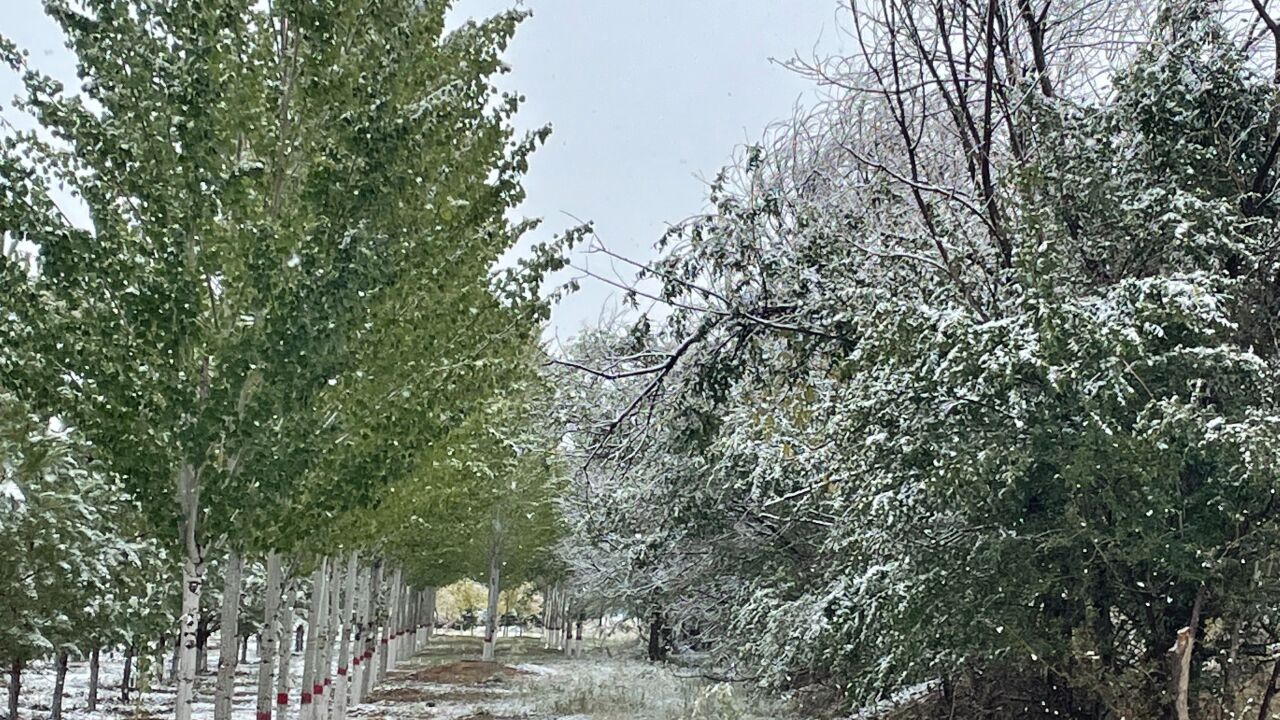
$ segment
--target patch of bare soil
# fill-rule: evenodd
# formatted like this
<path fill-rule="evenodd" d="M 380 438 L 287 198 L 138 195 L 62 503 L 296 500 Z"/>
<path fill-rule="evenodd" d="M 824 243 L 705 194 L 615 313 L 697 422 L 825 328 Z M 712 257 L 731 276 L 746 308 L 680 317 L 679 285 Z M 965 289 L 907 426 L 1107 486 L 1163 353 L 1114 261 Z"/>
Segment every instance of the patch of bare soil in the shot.
<path fill-rule="evenodd" d="M 412 674 L 409 678 L 417 681 L 450 684 L 479 684 L 495 680 L 500 681 L 522 674 L 519 670 L 494 662 L 468 661 L 459 661 L 452 663 L 429 667 Z"/>
<path fill-rule="evenodd" d="M 461 690 L 435 691 L 418 687 L 396 687 L 376 691 L 369 696 L 368 702 L 421 702 L 425 703 L 448 702 L 473 702 L 489 698 L 488 694 L 478 690 Z"/>

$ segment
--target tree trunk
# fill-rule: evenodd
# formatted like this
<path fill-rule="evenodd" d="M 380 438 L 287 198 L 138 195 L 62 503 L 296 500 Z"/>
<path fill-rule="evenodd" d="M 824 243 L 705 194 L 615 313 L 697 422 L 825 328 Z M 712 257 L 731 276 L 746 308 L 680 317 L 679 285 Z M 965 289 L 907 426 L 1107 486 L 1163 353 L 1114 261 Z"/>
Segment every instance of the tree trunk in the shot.
<path fill-rule="evenodd" d="M 50 711 L 50 720 L 62 720 L 62 708 L 69 654 L 66 649 L 62 649 L 56 654 L 55 681 Z"/>
<path fill-rule="evenodd" d="M 386 677 L 390 662 L 393 649 L 391 636 L 394 632 L 397 612 L 399 588 L 398 579 L 400 570 L 396 570 L 386 582 L 388 590 L 383 615 L 383 622 L 375 681 L 380 681 Z"/>
<path fill-rule="evenodd" d="M 18 720 L 18 716 L 21 686 L 21 675 L 23 667 L 23 661 L 19 659 L 12 660 L 9 672 L 8 695 L 8 716 L 9 720 Z"/>
<path fill-rule="evenodd" d="M 313 689 L 316 684 L 317 674 L 316 670 L 318 657 L 317 644 L 322 623 L 320 619 L 323 613 L 323 599 L 326 576 L 326 562 L 321 559 L 314 573 L 307 620 L 306 641 L 304 648 L 302 682 L 300 688 L 300 699 L 299 720 L 313 720 Z"/>
<path fill-rule="evenodd" d="M 437 598 L 438 589 L 435 586 L 427 588 L 427 606 L 426 615 L 427 631 L 426 635 L 428 642 L 434 634 L 436 626 Z"/>
<path fill-rule="evenodd" d="M 372 565 L 359 575 L 358 610 L 357 624 L 353 634 L 352 661 L 352 672 L 350 704 L 360 704 L 364 694 L 364 682 L 368 667 L 366 651 L 370 632 L 371 592 L 373 581 L 373 569 Z"/>
<path fill-rule="evenodd" d="M 230 720 L 231 716 L 236 669 L 238 661 L 236 642 L 239 632 L 239 608 L 241 591 L 242 559 L 234 549 L 228 553 L 225 572 L 219 633 L 219 655 L 214 707 L 214 720 Z"/>
<path fill-rule="evenodd" d="M 283 588 L 280 615 L 278 623 L 280 638 L 277 649 L 277 682 L 276 707 L 278 720 L 287 720 L 289 709 L 289 691 L 291 683 L 291 672 L 292 656 L 290 638 L 295 612 L 297 589 L 282 583 Z"/>
<path fill-rule="evenodd" d="M 89 682 L 87 700 L 87 710 L 91 711 L 96 711 L 97 707 L 100 673 L 100 649 L 96 647 L 91 650 L 89 660 Z"/>
<path fill-rule="evenodd" d="M 648 660 L 657 662 L 663 659 L 663 655 L 661 645 L 662 620 L 660 612 L 656 611 L 653 614 L 649 629 L 648 642 Z"/>
<path fill-rule="evenodd" d="M 256 720 L 271 720 L 272 684 L 277 645 L 281 638 L 280 629 L 282 574 L 279 555 L 273 551 L 267 558 L 267 576 L 264 591 L 264 605 L 263 622 L 258 650 L 259 660 L 257 682 Z"/>
<path fill-rule="evenodd" d="M 239 663 L 248 663 L 248 654 L 249 636 L 238 636 L 238 643 Z"/>
<path fill-rule="evenodd" d="M 178 485 L 178 500 L 183 513 L 181 528 L 185 549 L 182 577 L 182 597 L 178 651 L 178 671 L 175 704 L 175 720 L 191 720 L 195 693 L 197 634 L 205 569 L 203 551 L 198 542 L 199 500 L 199 479 L 191 464 L 184 462 L 179 472 Z"/>
<path fill-rule="evenodd" d="M 208 674 L 207 647 L 210 634 L 209 625 L 209 619 L 202 615 L 197 627 L 197 638 L 196 661 L 197 675 Z"/>
<path fill-rule="evenodd" d="M 580 612 L 577 618 L 574 645 L 574 655 L 579 657 L 582 653 L 583 643 L 583 628 L 585 620 L 585 614 Z"/>
<path fill-rule="evenodd" d="M 350 656 L 356 620 L 355 615 L 356 610 L 355 599 L 358 588 L 359 565 L 357 552 L 353 551 L 350 556 L 345 579 L 345 587 L 341 613 L 342 625 L 341 634 L 336 653 L 338 660 L 337 676 L 334 691 L 333 720 L 345 720 L 348 697 L 348 674 L 350 670 Z"/>
<path fill-rule="evenodd" d="M 363 670 L 361 692 L 361 697 L 367 697 L 376 679 L 375 675 L 377 666 L 375 659 L 378 648 L 380 617 L 379 599 L 382 580 L 382 567 L 380 562 L 374 565 L 371 571 L 368 602 L 369 608 L 365 658 L 363 662 Z"/>
<path fill-rule="evenodd" d="M 484 639 L 482 649 L 482 660 L 492 662 L 495 658 L 495 651 L 498 609 L 500 586 L 500 554 L 495 546 L 490 551 L 488 577 L 487 613 Z"/>
<path fill-rule="evenodd" d="M 333 664 L 340 633 L 341 611 L 342 566 L 337 557 L 330 559 L 330 578 L 328 583 L 326 607 L 327 609 L 325 641 L 322 647 L 323 659 L 321 666 L 321 695 L 322 701 L 317 708 L 317 714 L 320 720 L 327 720 L 333 703 L 333 684 L 332 680 Z"/>
<path fill-rule="evenodd" d="M 1174 708 L 1176 720 L 1190 720 L 1189 705 L 1189 686 L 1191 662 L 1200 615 L 1204 591 L 1202 585 L 1195 596 L 1188 626 L 1178 630 L 1176 641 L 1171 653 L 1172 657 L 1174 688 Z"/>
<path fill-rule="evenodd" d="M 129 696 L 132 672 L 132 666 L 135 653 L 135 645 L 131 643 L 126 646 L 124 658 L 124 664 L 121 685 L 121 700 L 124 704 L 129 702 Z"/>

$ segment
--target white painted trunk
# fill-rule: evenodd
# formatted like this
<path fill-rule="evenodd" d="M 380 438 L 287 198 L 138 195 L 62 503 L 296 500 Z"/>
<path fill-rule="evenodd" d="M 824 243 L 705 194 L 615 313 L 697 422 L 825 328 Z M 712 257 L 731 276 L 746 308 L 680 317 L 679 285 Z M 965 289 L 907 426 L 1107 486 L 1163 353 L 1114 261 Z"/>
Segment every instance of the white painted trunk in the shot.
<path fill-rule="evenodd" d="M 234 549 L 228 553 L 225 571 L 219 635 L 219 654 L 214 709 L 214 720 L 230 720 L 234 688 L 235 672 L 238 662 L 236 642 L 238 635 L 242 569 L 242 559 Z"/>
<path fill-rule="evenodd" d="M 382 616 L 383 620 L 382 637 L 379 650 L 377 668 L 375 680 L 379 681 L 385 678 L 388 670 L 392 650 L 391 637 L 394 631 L 397 608 L 399 589 L 398 579 L 400 571 L 396 570 L 387 581 L 388 590 Z"/>
<path fill-rule="evenodd" d="M 427 592 L 426 635 L 429 640 L 434 633 L 436 622 L 437 600 L 437 587 L 428 587 Z"/>
<path fill-rule="evenodd" d="M 485 631 L 482 652 L 482 661 L 494 661 L 495 657 L 496 631 L 498 622 L 497 614 L 498 610 L 500 586 L 500 563 L 499 554 L 495 548 L 490 554 L 488 581 L 487 613 Z"/>
<path fill-rule="evenodd" d="M 258 686 L 256 710 L 256 720 L 271 720 L 273 670 L 276 662 L 277 643 L 280 639 L 279 622 L 282 587 L 282 575 L 279 554 L 272 552 L 267 557 L 267 575 L 265 591 L 263 622 L 258 650 L 259 662 L 257 678 Z"/>
<path fill-rule="evenodd" d="M 191 720 L 195 695 L 197 632 L 205 569 L 203 554 L 198 542 L 199 500 L 199 479 L 190 463 L 184 463 L 178 474 L 178 500 L 183 513 L 181 528 L 185 549 L 182 576 L 181 614 L 179 618 L 178 665 L 175 705 L 175 720 Z"/>
<path fill-rule="evenodd" d="M 314 720 L 313 689 L 316 684 L 318 655 L 317 646 L 320 631 L 323 624 L 320 620 L 323 613 L 323 600 L 326 577 L 325 561 L 321 559 L 314 572 L 307 619 L 306 638 L 303 653 L 303 672 L 300 693 L 299 720 Z"/>
<path fill-rule="evenodd" d="M 376 679 L 375 675 L 377 666 L 376 657 L 378 650 L 380 619 L 380 612 L 379 602 L 382 579 L 382 565 L 376 562 L 371 570 L 368 599 L 369 610 L 365 644 L 364 669 L 361 688 L 361 697 L 367 697 Z"/>
<path fill-rule="evenodd" d="M 342 629 L 337 651 L 338 664 L 334 692 L 334 702 L 332 716 L 335 720 L 345 720 L 348 701 L 350 662 L 352 651 L 352 641 L 357 620 L 355 616 L 356 610 L 355 598 L 358 591 L 358 578 L 360 571 L 357 552 L 353 551 L 350 556 L 346 573 L 343 603 L 341 611 Z"/>
<path fill-rule="evenodd" d="M 357 600 L 357 623 L 354 633 L 352 652 L 352 670 L 350 704 L 359 704 L 363 698 L 364 681 L 368 666 L 366 655 L 370 621 L 370 593 L 373 577 L 372 566 L 362 570 L 358 579 L 359 586 Z"/>
<path fill-rule="evenodd" d="M 341 632 L 341 595 L 343 575 L 343 568 L 337 557 L 330 560 L 331 574 L 328 591 L 328 600 L 327 641 L 324 647 L 323 678 L 323 703 L 318 709 L 319 717 L 323 720 L 329 719 L 332 708 L 334 691 L 333 674 L 334 662 Z"/>
<path fill-rule="evenodd" d="M 290 711 L 289 696 L 291 681 L 293 623 L 296 615 L 295 608 L 298 591 L 291 579 L 286 579 L 282 599 L 278 623 L 279 639 L 277 651 L 278 658 L 276 706 L 277 710 L 277 720 L 287 720 Z"/>

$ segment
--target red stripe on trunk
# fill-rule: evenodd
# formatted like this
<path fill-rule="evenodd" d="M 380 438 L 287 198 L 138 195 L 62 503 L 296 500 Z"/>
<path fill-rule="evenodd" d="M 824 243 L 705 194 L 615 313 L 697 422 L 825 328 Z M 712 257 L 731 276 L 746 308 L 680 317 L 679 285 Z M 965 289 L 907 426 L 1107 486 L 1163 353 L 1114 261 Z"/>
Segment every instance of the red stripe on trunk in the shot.
<path fill-rule="evenodd" d="M 270 720 L 271 716 L 271 711 L 267 711 L 263 712 L 256 712 L 256 720 Z"/>
<path fill-rule="evenodd" d="M 278 705 L 288 705 L 288 693 L 278 693 L 277 696 L 277 701 L 276 701 Z"/>
<path fill-rule="evenodd" d="M 305 691 L 301 693 L 301 705 L 306 705 L 311 703 L 312 698 L 311 693 Z"/>

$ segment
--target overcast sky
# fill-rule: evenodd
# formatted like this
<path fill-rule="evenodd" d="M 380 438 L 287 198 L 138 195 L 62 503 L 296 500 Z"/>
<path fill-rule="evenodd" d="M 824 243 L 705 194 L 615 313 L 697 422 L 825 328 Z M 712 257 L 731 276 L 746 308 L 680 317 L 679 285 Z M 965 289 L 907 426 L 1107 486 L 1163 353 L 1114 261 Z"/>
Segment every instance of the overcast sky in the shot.
<path fill-rule="evenodd" d="M 546 219 L 533 239 L 540 240 L 576 223 L 571 216 L 594 221 L 602 240 L 615 250 L 640 258 L 651 257 L 651 246 L 668 224 L 703 209 L 705 183 L 729 158 L 735 146 L 756 139 L 769 122 L 786 116 L 811 90 L 808 83 L 770 60 L 833 50 L 838 43 L 836 0 L 525 0 L 534 15 L 520 28 L 507 56 L 514 70 L 501 84 L 526 94 L 528 101 L 518 121 L 524 129 L 551 123 L 555 130 L 547 146 L 534 157 L 526 185 L 529 197 L 521 213 Z M 74 63 L 55 26 L 43 15 L 39 0 L 4 0 L 5 12 L 0 31 L 30 51 L 37 66 L 61 79 L 74 79 Z M 607 285 L 590 282 L 555 310 L 553 331 L 563 338 L 611 311 L 617 295 Z M 455 16 L 485 16 L 516 4 L 511 0 L 458 0 Z M 0 98 L 6 107 L 17 89 L 16 77 L 0 75 Z M 604 269 L 600 258 L 593 258 L 592 269 Z"/>

